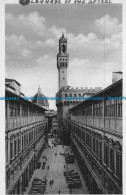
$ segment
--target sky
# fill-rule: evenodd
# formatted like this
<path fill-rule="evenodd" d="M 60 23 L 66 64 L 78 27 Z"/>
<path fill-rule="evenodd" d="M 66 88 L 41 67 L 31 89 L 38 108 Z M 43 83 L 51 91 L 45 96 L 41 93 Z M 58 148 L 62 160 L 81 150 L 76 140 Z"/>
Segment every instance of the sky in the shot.
<path fill-rule="evenodd" d="M 68 86 L 82 88 L 89 87 L 100 87 L 104 88 L 111 84 L 112 84 L 112 72 L 118 71 L 122 71 L 122 8 L 121 4 L 101 5 L 87 5 L 89 4 L 79 5 L 74 4 L 66 5 L 34 5 L 22 6 L 17 4 L 13 5 L 8 4 L 5 8 L 6 12 L 5 31 L 6 31 L 5 50 L 6 51 L 5 55 L 6 65 L 5 69 L 6 73 L 6 78 L 15 79 L 21 84 L 21 91 L 28 97 L 33 96 L 37 93 L 39 85 L 43 94 L 48 97 L 54 97 L 58 90 L 58 81 L 57 58 L 59 39 L 61 36 L 63 27 L 64 34 L 67 39 L 69 57 L 68 76 Z M 55 109 L 56 111 L 55 100 L 49 101 L 50 109 Z"/>

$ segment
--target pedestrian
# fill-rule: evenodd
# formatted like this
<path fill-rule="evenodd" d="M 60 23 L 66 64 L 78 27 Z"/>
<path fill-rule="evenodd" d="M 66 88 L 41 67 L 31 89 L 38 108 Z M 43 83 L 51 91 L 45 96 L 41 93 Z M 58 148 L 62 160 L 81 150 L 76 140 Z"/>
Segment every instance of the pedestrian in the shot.
<path fill-rule="evenodd" d="M 70 187 L 70 195 L 71 193 L 71 185 Z"/>
<path fill-rule="evenodd" d="M 59 193 L 60 195 L 60 191 L 59 189 Z"/>
<path fill-rule="evenodd" d="M 49 183 L 50 183 L 51 186 L 51 179 Z"/>

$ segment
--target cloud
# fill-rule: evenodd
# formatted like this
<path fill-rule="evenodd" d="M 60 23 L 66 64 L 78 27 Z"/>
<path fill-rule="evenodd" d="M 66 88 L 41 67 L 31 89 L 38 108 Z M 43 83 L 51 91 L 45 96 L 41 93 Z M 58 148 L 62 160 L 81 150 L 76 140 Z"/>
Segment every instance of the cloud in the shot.
<path fill-rule="evenodd" d="M 53 39 L 47 39 L 45 42 L 45 44 L 51 47 L 55 47 L 56 45 L 56 41 Z"/>
<path fill-rule="evenodd" d="M 58 71 L 56 65 L 56 56 L 58 52 L 58 42 L 61 35 L 61 28 L 56 25 L 57 24 L 51 23 L 48 27 L 47 22 L 47 18 L 44 17 L 37 12 L 34 12 L 26 14 L 20 14 L 15 17 L 15 15 L 11 13 L 6 13 L 6 73 L 8 78 L 18 78 L 17 80 L 21 83 L 24 89 L 24 93 L 29 92 L 30 96 L 37 92 L 36 91 L 40 83 L 43 93 L 47 96 L 54 96 L 58 89 Z M 112 71 L 117 71 L 121 70 L 122 60 L 122 28 L 117 18 L 113 18 L 107 15 L 98 19 L 94 19 L 94 25 L 91 26 L 96 30 L 91 32 L 85 33 L 81 32 L 77 34 L 69 30 L 64 28 L 64 33 L 67 37 L 68 45 L 67 49 L 69 54 L 70 60 L 68 68 L 68 85 L 75 87 L 90 87 L 103 86 L 104 77 L 105 79 L 106 85 L 111 84 L 111 79 Z M 104 39 L 104 18 L 105 20 L 106 32 L 106 36 Z M 55 102 L 53 102 L 54 107 Z"/>
<path fill-rule="evenodd" d="M 6 18 L 5 16 L 6 21 L 7 31 L 9 31 L 9 28 L 10 26 L 14 28 L 13 30 L 19 34 L 25 32 L 23 33 L 30 37 L 32 35 L 30 34 L 35 34 L 41 36 L 41 37 L 44 36 L 45 32 L 45 18 L 39 15 L 38 12 L 32 12 L 26 15 L 22 14 L 21 14 L 17 17 L 16 17 L 11 13 L 6 13 Z"/>
<path fill-rule="evenodd" d="M 12 20 L 13 18 L 13 14 L 11 13 L 6 13 L 5 17 L 6 21 L 8 20 Z"/>
<path fill-rule="evenodd" d="M 31 51 L 25 48 L 22 50 L 22 56 L 25 57 L 30 57 L 31 55 Z"/>
<path fill-rule="evenodd" d="M 14 34 L 13 34 L 9 36 L 6 36 L 6 41 L 10 41 L 12 43 L 12 47 L 16 46 L 20 46 L 22 44 L 26 41 L 23 35 L 17 36 Z"/>
<path fill-rule="evenodd" d="M 105 16 L 99 19 L 95 20 L 95 21 L 94 23 L 97 29 L 97 31 L 98 31 L 103 35 L 108 36 L 112 36 L 113 34 L 117 34 L 121 32 L 122 30 L 122 25 L 117 18 L 113 18 L 109 15 L 105 15 Z"/>

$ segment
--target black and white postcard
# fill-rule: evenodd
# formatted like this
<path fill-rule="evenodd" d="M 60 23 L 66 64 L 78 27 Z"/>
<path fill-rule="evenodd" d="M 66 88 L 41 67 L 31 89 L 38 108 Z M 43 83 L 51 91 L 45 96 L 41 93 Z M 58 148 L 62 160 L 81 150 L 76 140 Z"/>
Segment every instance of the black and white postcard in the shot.
<path fill-rule="evenodd" d="M 126 100 L 125 87 L 125 24 L 125 5 L 124 1 L 109 0 L 5 0 L 0 2 L 0 24 L 1 28 L 0 33 L 0 63 L 1 67 L 0 80 L 0 103 L 1 109 L 0 113 L 1 133 L 0 138 L 1 160 L 1 181 L 0 194 L 38 195 L 45 194 L 125 194 L 125 104 Z"/>

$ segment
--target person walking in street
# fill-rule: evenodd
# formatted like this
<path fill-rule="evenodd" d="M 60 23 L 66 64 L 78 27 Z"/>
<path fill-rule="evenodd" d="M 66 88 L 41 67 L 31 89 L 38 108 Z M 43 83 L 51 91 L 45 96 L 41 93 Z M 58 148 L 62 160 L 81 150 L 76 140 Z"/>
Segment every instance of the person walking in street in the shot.
<path fill-rule="evenodd" d="M 60 195 L 60 191 L 59 189 L 59 193 Z"/>
<path fill-rule="evenodd" d="M 71 185 L 70 187 L 70 195 L 71 193 Z"/>

